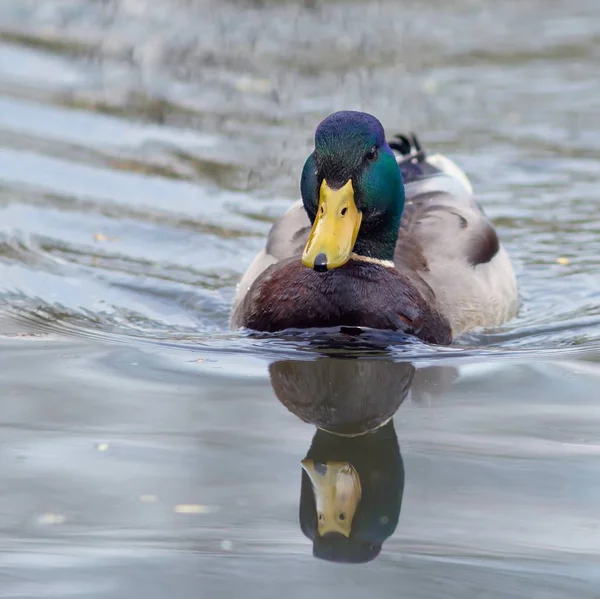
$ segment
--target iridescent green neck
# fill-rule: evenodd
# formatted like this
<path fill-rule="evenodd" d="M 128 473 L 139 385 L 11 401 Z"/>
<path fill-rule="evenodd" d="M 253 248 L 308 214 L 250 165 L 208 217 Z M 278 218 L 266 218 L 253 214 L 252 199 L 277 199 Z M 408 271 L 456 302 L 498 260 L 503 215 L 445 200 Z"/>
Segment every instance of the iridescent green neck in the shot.
<path fill-rule="evenodd" d="M 361 228 L 354 247 L 354 253 L 359 255 L 381 260 L 393 261 L 397 241 L 402 211 L 404 204 L 403 197 L 395 209 L 386 213 L 379 225 L 375 227 L 372 226 Z"/>

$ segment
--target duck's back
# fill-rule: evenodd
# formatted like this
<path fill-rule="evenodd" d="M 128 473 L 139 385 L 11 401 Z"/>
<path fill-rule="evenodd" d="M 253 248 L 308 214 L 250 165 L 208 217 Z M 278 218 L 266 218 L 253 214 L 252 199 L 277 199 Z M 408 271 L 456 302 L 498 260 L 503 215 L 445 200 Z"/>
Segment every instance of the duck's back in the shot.
<path fill-rule="evenodd" d="M 454 337 L 466 331 L 482 326 L 496 326 L 513 317 L 518 310 L 518 288 L 511 261 L 493 226 L 473 197 L 469 182 L 453 163 L 441 156 L 433 156 L 429 159 L 442 171 L 414 177 L 406 183 L 407 200 L 395 253 L 395 264 L 398 269 L 408 269 L 417 273 L 429 284 L 436 296 L 438 308 L 450 322 Z"/>

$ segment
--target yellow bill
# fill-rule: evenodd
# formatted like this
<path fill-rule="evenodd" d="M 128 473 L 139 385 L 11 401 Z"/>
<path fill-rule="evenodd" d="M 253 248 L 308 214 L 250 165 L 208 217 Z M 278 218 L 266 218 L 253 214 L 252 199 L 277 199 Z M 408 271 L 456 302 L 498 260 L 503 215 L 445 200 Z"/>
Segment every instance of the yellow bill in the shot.
<path fill-rule="evenodd" d="M 359 231 L 362 218 L 362 213 L 357 209 L 354 199 L 354 193 L 351 178 L 345 185 L 338 189 L 332 189 L 324 179 L 321 185 L 318 211 L 307 243 L 302 256 L 302 263 L 306 266 L 320 272 L 339 267 L 346 263 L 350 258 Z"/>
<path fill-rule="evenodd" d="M 324 464 L 317 464 L 312 460 L 302 460 L 303 468 L 310 478 L 313 488 L 318 518 L 318 532 L 320 536 L 333 532 L 340 533 L 346 537 L 350 536 L 352 528 L 352 522 L 362 495 L 361 483 L 358 474 L 352 465 L 346 462 L 328 462 Z"/>

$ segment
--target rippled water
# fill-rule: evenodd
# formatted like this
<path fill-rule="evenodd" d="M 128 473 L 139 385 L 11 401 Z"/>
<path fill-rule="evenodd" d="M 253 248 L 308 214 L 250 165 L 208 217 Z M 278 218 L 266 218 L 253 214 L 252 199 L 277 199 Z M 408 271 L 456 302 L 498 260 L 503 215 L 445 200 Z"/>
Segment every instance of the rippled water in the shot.
<path fill-rule="evenodd" d="M 595 0 L 512 2 L 377 2 L 154 0 L 5 0 L 0 5 L 0 453 L 5 491 L 0 499 L 0 597 L 246 596 L 250 584 L 258 596 L 295 596 L 518 597 L 600 597 L 599 447 L 600 267 L 600 78 L 600 11 Z M 316 122 L 341 107 L 376 113 L 389 132 L 416 130 L 426 147 L 446 153 L 466 170 L 516 264 L 523 300 L 519 318 L 500 328 L 470 334 L 450 349 L 398 344 L 382 353 L 354 348 L 364 359 L 342 361 L 340 379 L 357 383 L 331 392 L 352 395 L 363 380 L 375 421 L 396 411 L 392 432 L 399 442 L 362 449 L 360 443 L 331 448 L 314 429 L 324 416 L 306 413 L 317 390 L 305 381 L 332 379 L 313 339 L 257 339 L 227 330 L 235 284 L 262 244 L 272 222 L 297 196 L 299 170 L 309 150 Z M 391 479 L 373 497 L 397 488 L 401 463 L 404 474 L 399 520 L 377 557 L 365 565 L 342 566 L 313 558 L 312 542 L 302 533 L 301 461 L 311 450 L 321 452 L 319 460 L 359 460 L 363 486 L 379 472 Z M 374 502 L 373 517 L 386 517 L 391 504 Z"/>

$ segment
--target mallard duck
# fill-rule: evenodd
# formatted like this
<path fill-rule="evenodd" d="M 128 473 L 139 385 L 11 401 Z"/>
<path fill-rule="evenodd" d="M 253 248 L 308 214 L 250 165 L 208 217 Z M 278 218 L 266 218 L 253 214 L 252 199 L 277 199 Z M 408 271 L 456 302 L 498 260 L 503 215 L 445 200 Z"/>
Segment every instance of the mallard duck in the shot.
<path fill-rule="evenodd" d="M 326 117 L 315 131 L 315 148 L 304 164 L 300 186 L 302 198 L 274 223 L 264 249 L 257 255 L 239 284 L 232 314 L 231 327 L 273 332 L 291 328 L 364 327 L 398 331 L 413 335 L 429 343 L 450 344 L 458 335 L 478 327 L 499 325 L 517 314 L 518 290 L 512 264 L 493 227 L 473 197 L 473 189 L 466 175 L 447 157 L 424 153 L 415 136 L 399 136 L 388 144 L 382 124 L 371 114 L 344 110 Z"/>

